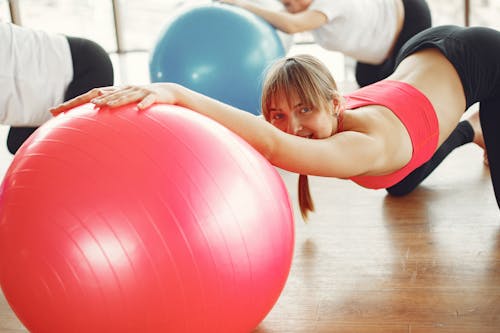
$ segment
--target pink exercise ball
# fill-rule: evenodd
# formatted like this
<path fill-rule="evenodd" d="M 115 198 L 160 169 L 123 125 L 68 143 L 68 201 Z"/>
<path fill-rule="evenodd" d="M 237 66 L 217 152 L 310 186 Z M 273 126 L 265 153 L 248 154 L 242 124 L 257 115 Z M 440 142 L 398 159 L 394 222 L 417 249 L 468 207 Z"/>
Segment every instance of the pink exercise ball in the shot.
<path fill-rule="evenodd" d="M 0 189 L 0 284 L 10 306 L 29 331 L 41 333 L 70 332 L 119 332 L 226 333 L 251 332 L 271 310 L 284 286 L 290 270 L 294 241 L 294 230 L 291 206 L 287 191 L 279 174 L 266 160 L 242 139 L 214 121 L 185 108 L 169 105 L 156 105 L 142 112 L 132 105 L 113 110 L 95 110 L 92 105 L 85 105 L 51 120 L 36 131 L 18 152 L 6 174 Z"/>

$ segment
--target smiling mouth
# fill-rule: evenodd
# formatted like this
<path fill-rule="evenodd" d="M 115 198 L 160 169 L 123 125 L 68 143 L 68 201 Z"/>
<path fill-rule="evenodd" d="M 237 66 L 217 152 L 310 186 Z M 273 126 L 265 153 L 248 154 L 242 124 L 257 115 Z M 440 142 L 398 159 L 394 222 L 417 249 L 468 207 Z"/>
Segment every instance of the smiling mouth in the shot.
<path fill-rule="evenodd" d="M 302 135 L 297 134 L 297 136 L 301 137 L 302 138 L 308 139 L 312 139 L 314 138 L 314 134 Z"/>

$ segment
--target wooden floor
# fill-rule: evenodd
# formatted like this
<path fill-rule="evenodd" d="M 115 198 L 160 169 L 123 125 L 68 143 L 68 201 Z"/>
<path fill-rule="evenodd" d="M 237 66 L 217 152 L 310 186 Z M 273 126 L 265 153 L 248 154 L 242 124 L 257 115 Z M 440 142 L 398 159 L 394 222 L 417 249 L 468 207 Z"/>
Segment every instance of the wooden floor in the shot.
<path fill-rule="evenodd" d="M 313 191 L 318 211 L 307 225 L 297 220 L 297 241 L 291 274 L 282 295 L 274 309 L 254 333 L 399 332 L 415 333 L 448 332 L 500 332 L 500 215 L 493 198 L 488 169 L 481 164 L 481 153 L 476 146 L 462 148 L 451 156 L 417 191 L 404 198 L 389 197 L 382 191 L 367 191 L 347 181 L 313 178 Z M 295 193 L 295 176 L 284 174 L 291 192 Z"/>
<path fill-rule="evenodd" d="M 280 299 L 268 316 L 253 333 L 319 333 L 342 332 L 424 333 L 441 332 L 500 333 L 500 215 L 494 200 L 487 167 L 482 166 L 480 150 L 471 144 L 458 150 L 415 192 L 404 198 L 387 197 L 384 191 L 365 190 L 348 181 L 312 177 L 312 192 L 318 209 L 308 224 L 296 220 L 296 247 L 291 273 Z M 17 333 L 26 332 L 0 293 L 0 333 Z M 282 172 L 293 201 L 296 197 L 296 175 Z"/>

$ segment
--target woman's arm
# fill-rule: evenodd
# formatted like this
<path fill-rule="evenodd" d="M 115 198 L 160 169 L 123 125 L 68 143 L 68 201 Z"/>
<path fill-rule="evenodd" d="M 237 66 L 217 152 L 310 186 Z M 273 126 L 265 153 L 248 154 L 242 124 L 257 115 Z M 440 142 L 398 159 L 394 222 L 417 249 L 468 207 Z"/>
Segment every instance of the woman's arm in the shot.
<path fill-rule="evenodd" d="M 313 11 L 307 10 L 297 13 L 291 13 L 282 11 L 270 10 L 255 4 L 247 0 L 219 0 L 219 2 L 230 4 L 243 8 L 262 18 L 279 30 L 289 34 L 298 33 L 313 30 L 320 27 L 327 22 L 327 16 L 318 11 Z"/>
<path fill-rule="evenodd" d="M 79 105 L 90 102 L 100 106 L 118 107 L 129 103 L 136 102 L 139 109 L 144 109 L 155 103 L 173 104 L 185 107 L 215 120 L 239 135 L 266 157 L 268 157 L 272 148 L 271 140 L 272 136 L 269 132 L 274 132 L 274 127 L 261 118 L 252 114 L 233 107 L 174 83 L 155 83 L 143 86 L 111 87 L 97 88 L 64 103 L 50 110 L 53 115 L 57 115 Z"/>
<path fill-rule="evenodd" d="M 220 123 L 237 134 L 250 144 L 274 165 L 288 171 L 304 174 L 341 178 L 345 178 L 369 172 L 384 162 L 381 158 L 383 150 L 383 146 L 371 136 L 357 132 L 344 132 L 325 139 L 308 139 L 285 133 L 275 127 L 260 117 L 233 107 L 174 83 L 156 83 L 145 86 L 111 87 L 94 89 L 85 94 L 68 101 L 50 111 L 55 115 L 85 103 L 92 102 L 99 106 L 116 107 L 138 101 L 138 109 L 144 109 L 156 102 L 180 105 L 204 115 Z"/>

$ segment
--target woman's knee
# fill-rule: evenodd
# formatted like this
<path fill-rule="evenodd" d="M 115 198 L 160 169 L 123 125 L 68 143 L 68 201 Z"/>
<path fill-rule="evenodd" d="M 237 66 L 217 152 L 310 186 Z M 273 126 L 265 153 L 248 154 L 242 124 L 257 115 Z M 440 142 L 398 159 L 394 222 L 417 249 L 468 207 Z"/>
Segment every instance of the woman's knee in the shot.
<path fill-rule="evenodd" d="M 73 37 L 68 37 L 73 64 L 73 79 L 68 88 L 65 95 L 65 100 L 73 98 L 94 88 L 99 87 L 114 85 L 114 74 L 112 62 L 107 52 L 97 43 L 88 39 Z"/>
<path fill-rule="evenodd" d="M 75 77 L 90 76 L 94 77 L 98 82 L 100 86 L 107 85 L 112 85 L 114 80 L 113 66 L 109 54 L 105 51 L 103 47 L 94 41 L 88 39 L 72 37 L 68 37 L 72 56 Z"/>

